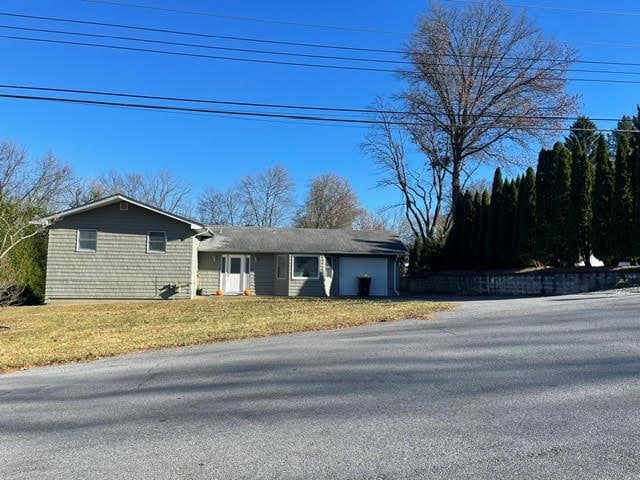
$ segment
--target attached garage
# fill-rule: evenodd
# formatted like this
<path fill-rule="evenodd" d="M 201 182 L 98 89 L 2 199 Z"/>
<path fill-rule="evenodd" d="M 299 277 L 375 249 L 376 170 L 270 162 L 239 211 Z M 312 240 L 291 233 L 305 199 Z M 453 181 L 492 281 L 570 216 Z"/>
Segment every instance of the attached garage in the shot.
<path fill-rule="evenodd" d="M 389 275 L 387 258 L 371 257 L 341 257 L 339 267 L 339 291 L 340 295 L 351 296 L 357 295 L 358 291 L 358 277 L 367 275 L 371 277 L 371 290 L 370 294 L 373 296 L 388 296 L 388 279 Z"/>

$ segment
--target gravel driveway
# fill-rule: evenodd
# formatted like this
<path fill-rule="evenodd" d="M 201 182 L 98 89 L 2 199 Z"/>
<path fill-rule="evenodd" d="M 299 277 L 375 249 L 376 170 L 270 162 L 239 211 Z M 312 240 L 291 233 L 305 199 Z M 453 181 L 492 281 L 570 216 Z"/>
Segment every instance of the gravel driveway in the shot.
<path fill-rule="evenodd" d="M 139 479 L 218 478 L 461 479 L 619 479 L 640 477 L 640 293 L 627 291 L 539 299 L 469 300 L 430 321 L 401 321 L 330 332 L 300 334 L 124 356 L 90 363 L 35 369 L 0 377 L 0 479 L 58 479 L 133 478 Z"/>

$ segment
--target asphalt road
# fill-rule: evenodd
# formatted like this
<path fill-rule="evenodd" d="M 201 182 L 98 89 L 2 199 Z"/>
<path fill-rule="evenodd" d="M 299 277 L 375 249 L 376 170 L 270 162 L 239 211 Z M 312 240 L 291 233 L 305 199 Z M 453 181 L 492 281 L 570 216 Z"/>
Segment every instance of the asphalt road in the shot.
<path fill-rule="evenodd" d="M 597 294 L 539 299 L 469 301 L 431 321 L 404 321 L 331 332 L 301 334 L 125 356 L 90 363 L 35 369 L 0 377 L 0 479 L 84 479 L 107 478 L 168 479 L 180 478 L 433 479 L 609 479 L 640 478 L 640 294 Z"/>

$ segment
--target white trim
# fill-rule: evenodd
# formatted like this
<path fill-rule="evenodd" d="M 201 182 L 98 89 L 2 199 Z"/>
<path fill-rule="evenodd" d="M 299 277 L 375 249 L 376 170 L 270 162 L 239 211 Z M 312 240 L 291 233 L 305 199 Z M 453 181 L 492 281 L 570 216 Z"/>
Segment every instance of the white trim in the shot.
<path fill-rule="evenodd" d="M 121 194 L 116 194 L 93 202 L 45 217 L 35 220 L 29 223 L 47 226 L 65 217 L 104 206 L 123 201 L 165 216 L 189 225 L 192 230 L 202 230 L 207 231 L 207 228 L 203 225 L 195 223 L 171 213 L 164 211 L 160 209 L 143 203 Z"/>
<path fill-rule="evenodd" d="M 321 264 L 320 255 L 308 255 L 296 254 L 291 256 L 292 260 L 291 263 L 291 279 L 302 280 L 318 280 L 320 277 Z M 308 258 L 317 257 L 318 263 L 317 276 L 312 277 L 300 276 L 295 276 L 295 259 L 298 257 L 310 257 Z"/>
<path fill-rule="evenodd" d="M 154 230 L 150 231 L 147 231 L 146 238 L 146 253 L 151 254 L 165 254 L 167 249 L 167 235 L 166 231 Z M 164 250 L 161 251 L 157 250 L 150 250 L 149 246 L 150 244 L 150 234 L 152 233 L 162 233 L 164 236 Z"/>
<path fill-rule="evenodd" d="M 81 229 L 76 229 L 76 252 L 91 253 L 96 253 L 97 251 L 97 230 L 95 229 L 91 229 L 83 228 Z M 80 243 L 79 245 L 80 237 L 79 239 L 81 230 L 82 231 L 90 231 L 95 232 L 96 236 L 96 248 L 94 249 L 84 249 L 80 248 Z"/>

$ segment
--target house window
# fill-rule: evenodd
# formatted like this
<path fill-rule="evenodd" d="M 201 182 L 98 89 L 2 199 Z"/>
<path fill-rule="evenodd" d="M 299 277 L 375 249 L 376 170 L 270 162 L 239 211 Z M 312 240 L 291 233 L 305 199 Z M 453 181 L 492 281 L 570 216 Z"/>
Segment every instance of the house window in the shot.
<path fill-rule="evenodd" d="M 77 241 L 76 250 L 79 251 L 95 252 L 97 247 L 97 230 L 78 230 L 77 235 Z"/>
<path fill-rule="evenodd" d="M 221 265 L 220 269 L 222 274 L 226 273 L 226 258 L 223 254 L 223 256 L 221 256 Z"/>
<path fill-rule="evenodd" d="M 319 278 L 319 256 L 293 256 L 293 278 L 315 279 Z"/>
<path fill-rule="evenodd" d="M 148 232 L 147 239 L 147 253 L 162 253 L 166 252 L 166 245 L 167 241 L 166 236 L 166 232 L 155 231 L 157 232 Z"/>
<path fill-rule="evenodd" d="M 328 256 L 326 257 L 325 258 L 325 277 L 330 278 L 334 277 L 333 276 L 333 258 L 332 256 Z"/>
<path fill-rule="evenodd" d="M 276 278 L 279 279 L 286 279 L 287 277 L 287 256 L 285 255 L 278 255 L 277 257 L 276 274 Z"/>

